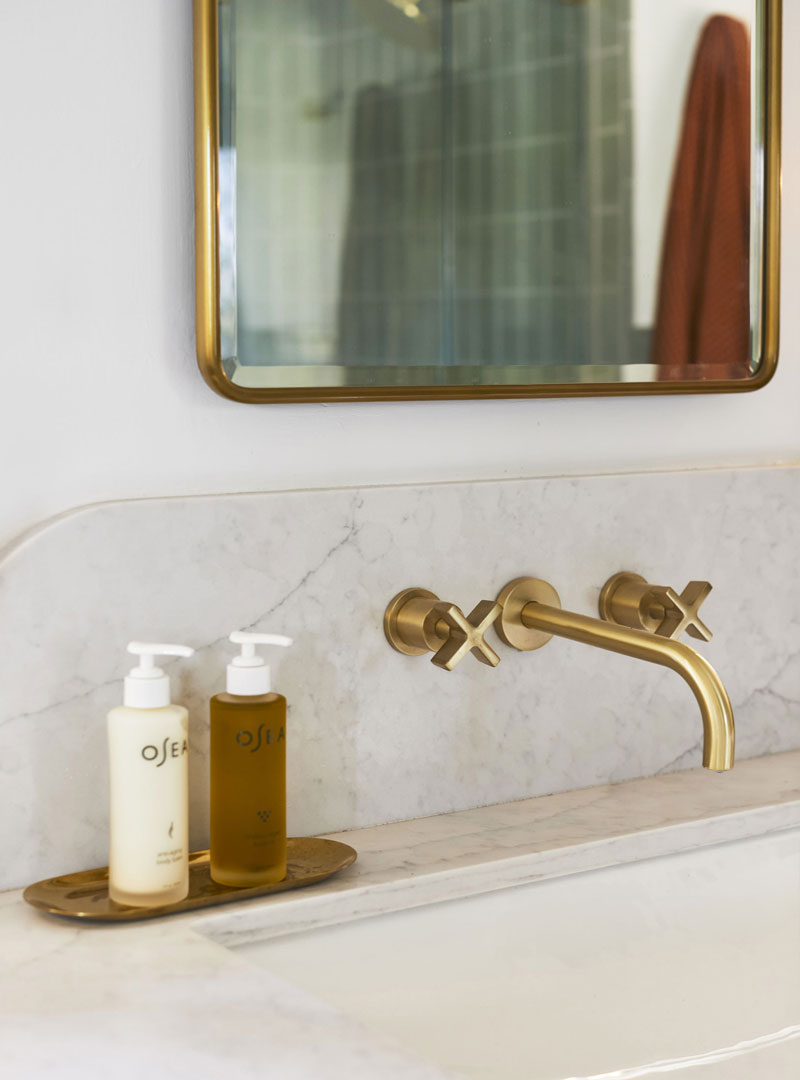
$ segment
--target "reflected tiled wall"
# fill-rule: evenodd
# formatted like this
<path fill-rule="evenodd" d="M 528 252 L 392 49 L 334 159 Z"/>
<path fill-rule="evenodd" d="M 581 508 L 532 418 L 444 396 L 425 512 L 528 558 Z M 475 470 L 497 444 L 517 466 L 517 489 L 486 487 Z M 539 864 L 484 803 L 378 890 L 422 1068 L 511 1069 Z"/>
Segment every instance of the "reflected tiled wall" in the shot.
<path fill-rule="evenodd" d="M 455 192 L 457 353 L 461 359 L 479 364 L 550 364 L 626 363 L 630 322 L 630 190 L 631 144 L 629 61 L 629 0 L 605 0 L 584 6 L 553 0 L 467 0 L 453 5 L 453 135 Z"/>
<path fill-rule="evenodd" d="M 237 137 L 239 183 L 239 356 L 285 364 L 342 364 L 395 369 L 458 365 L 582 364 L 627 362 L 631 318 L 629 0 L 602 0 L 587 6 L 552 0 L 419 0 L 427 24 L 414 24 L 386 0 L 236 0 Z"/>

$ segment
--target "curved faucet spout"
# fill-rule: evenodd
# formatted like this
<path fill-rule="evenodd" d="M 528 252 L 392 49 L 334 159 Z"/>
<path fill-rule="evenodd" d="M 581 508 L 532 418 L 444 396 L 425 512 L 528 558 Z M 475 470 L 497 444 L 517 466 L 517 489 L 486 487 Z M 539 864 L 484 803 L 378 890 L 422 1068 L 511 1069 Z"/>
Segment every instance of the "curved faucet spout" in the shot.
<path fill-rule="evenodd" d="M 722 771 L 733 768 L 735 735 L 733 711 L 727 692 L 713 667 L 696 651 L 683 643 L 567 611 L 534 601 L 525 604 L 521 612 L 521 621 L 526 628 L 565 638 L 670 668 L 678 673 L 692 689 L 701 711 L 704 731 L 703 766 L 711 770 Z"/>

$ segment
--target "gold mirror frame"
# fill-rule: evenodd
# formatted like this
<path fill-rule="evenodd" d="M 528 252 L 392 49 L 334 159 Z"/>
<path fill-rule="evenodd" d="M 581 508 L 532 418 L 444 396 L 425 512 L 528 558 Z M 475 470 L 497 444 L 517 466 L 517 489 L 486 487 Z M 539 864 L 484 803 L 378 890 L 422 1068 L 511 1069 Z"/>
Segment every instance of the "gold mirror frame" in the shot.
<path fill-rule="evenodd" d="M 761 279 L 762 305 L 760 364 L 757 372 L 747 379 L 698 382 L 501 385 L 433 387 L 418 386 L 396 387 L 252 388 L 237 386 L 224 372 L 220 347 L 218 191 L 219 114 L 218 9 L 223 0 L 193 0 L 194 56 L 195 232 L 196 258 L 196 318 L 197 358 L 201 373 L 211 388 L 223 396 L 244 403 L 288 403 L 349 401 L 458 400 L 551 397 L 574 397 L 626 395 L 747 392 L 761 388 L 772 378 L 777 366 L 779 339 L 781 78 L 782 36 L 782 0 L 765 0 L 763 47 L 761 71 L 764 112 L 764 212 Z"/>

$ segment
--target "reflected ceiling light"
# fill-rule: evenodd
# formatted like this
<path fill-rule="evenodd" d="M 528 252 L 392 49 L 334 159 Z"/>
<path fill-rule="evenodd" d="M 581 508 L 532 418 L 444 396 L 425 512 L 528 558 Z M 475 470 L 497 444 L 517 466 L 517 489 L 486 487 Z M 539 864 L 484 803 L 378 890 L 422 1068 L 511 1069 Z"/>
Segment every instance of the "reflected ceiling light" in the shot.
<path fill-rule="evenodd" d="M 441 35 L 438 4 L 426 6 L 424 0 L 350 0 L 356 11 L 382 35 L 417 51 L 428 52 L 439 52 L 441 45 Z"/>

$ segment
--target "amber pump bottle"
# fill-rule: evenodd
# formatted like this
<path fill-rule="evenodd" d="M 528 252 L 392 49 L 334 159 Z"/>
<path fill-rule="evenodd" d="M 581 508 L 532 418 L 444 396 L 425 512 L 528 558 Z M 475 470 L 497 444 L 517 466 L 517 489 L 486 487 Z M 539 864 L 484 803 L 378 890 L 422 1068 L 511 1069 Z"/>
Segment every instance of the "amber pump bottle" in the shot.
<path fill-rule="evenodd" d="M 238 632 L 230 633 L 230 641 L 241 646 L 241 654 L 228 665 L 226 692 L 215 695 L 210 702 L 210 873 L 215 882 L 229 886 L 244 887 L 276 883 L 286 877 L 286 698 L 270 691 L 270 668 L 256 652 L 256 645 L 290 646 L 293 639 L 281 635 Z"/>

